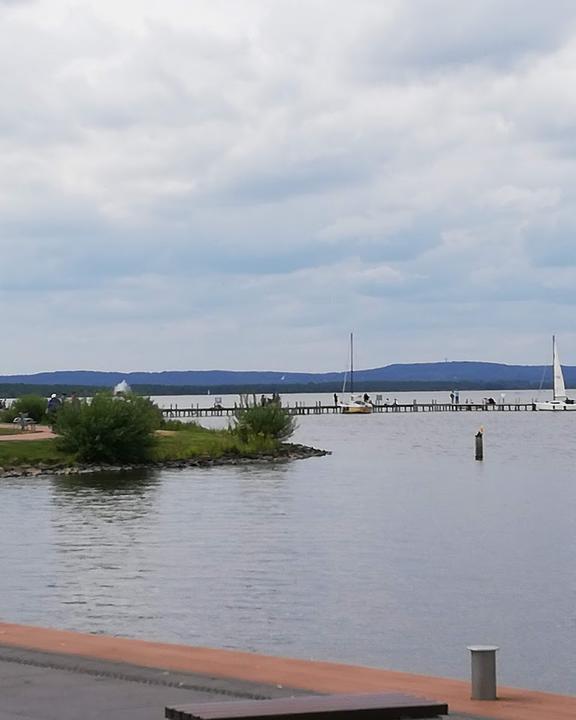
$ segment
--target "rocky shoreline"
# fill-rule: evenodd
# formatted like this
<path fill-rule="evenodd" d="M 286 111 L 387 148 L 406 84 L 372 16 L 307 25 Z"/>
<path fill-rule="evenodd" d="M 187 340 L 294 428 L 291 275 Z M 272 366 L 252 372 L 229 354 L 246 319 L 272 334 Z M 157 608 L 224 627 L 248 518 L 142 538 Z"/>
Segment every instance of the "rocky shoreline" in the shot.
<path fill-rule="evenodd" d="M 209 467 L 257 464 L 259 465 L 285 463 L 293 460 L 330 455 L 332 452 L 303 445 L 286 443 L 282 445 L 278 452 L 268 455 L 243 456 L 231 455 L 218 457 L 200 456 L 184 460 L 171 460 L 156 462 L 128 464 L 80 463 L 72 465 L 41 463 L 7 467 L 0 467 L 0 478 L 30 477 L 64 475 L 121 472 L 162 469 L 183 469 L 191 467 Z"/>

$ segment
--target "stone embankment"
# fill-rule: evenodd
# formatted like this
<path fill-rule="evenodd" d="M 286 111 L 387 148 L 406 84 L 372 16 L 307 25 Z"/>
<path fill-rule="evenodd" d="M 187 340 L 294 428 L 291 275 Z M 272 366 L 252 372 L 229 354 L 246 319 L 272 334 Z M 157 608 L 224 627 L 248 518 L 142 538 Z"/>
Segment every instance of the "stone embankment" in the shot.
<path fill-rule="evenodd" d="M 182 460 L 170 460 L 140 464 L 124 464 L 80 463 L 72 465 L 42 463 L 5 467 L 0 467 L 0 477 L 28 477 L 98 473 L 103 472 L 123 472 L 165 469 L 184 469 L 192 467 L 210 467 L 260 464 L 258 465 L 285 463 L 293 460 L 327 456 L 331 452 L 303 445 L 286 443 L 282 445 L 276 453 L 268 455 L 241 456 L 231 455 L 218 457 L 200 456 Z"/>

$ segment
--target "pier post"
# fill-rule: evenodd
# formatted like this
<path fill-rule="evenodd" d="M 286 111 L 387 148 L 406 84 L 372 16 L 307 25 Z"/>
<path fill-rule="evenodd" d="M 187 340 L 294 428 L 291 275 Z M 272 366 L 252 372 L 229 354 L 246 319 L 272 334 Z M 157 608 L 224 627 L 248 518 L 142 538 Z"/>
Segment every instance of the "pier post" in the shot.
<path fill-rule="evenodd" d="M 484 456 L 483 439 L 483 428 L 480 428 L 478 432 L 476 433 L 475 438 L 475 460 L 479 461 L 483 461 Z"/>
<path fill-rule="evenodd" d="M 471 654 L 471 699 L 476 700 L 497 700 L 496 668 L 496 653 L 499 648 L 494 645 L 473 645 L 467 647 Z"/>

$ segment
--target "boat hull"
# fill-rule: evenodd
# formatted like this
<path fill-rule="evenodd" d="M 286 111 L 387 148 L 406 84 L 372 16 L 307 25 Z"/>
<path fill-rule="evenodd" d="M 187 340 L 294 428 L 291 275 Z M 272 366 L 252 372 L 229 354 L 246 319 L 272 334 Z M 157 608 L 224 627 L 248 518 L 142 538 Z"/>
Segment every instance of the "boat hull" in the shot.
<path fill-rule="evenodd" d="M 567 411 L 576 411 L 576 403 L 567 403 L 560 401 L 550 401 L 546 402 L 536 402 L 534 405 L 534 409 L 537 411 L 554 411 L 558 412 Z"/>
<path fill-rule="evenodd" d="M 374 411 L 371 405 L 366 404 L 366 405 L 341 405 L 342 414 L 370 414 Z"/>

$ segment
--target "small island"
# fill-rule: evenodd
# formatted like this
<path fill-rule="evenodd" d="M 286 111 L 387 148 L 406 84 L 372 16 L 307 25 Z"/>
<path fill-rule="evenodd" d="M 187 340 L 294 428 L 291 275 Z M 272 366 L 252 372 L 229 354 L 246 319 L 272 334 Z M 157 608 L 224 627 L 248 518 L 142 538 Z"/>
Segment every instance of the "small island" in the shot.
<path fill-rule="evenodd" d="M 129 393 L 119 395 L 100 393 L 90 400 L 69 399 L 51 412 L 49 402 L 31 395 L 20 399 L 0 415 L 0 477 L 30 476 L 79 473 L 164 467 L 177 468 L 254 463 L 278 463 L 296 459 L 327 455 L 327 451 L 287 442 L 295 430 L 295 421 L 279 405 L 253 406 L 240 409 L 228 428 L 218 430 L 205 428 L 198 424 L 164 419 L 158 407 L 148 399 Z"/>

